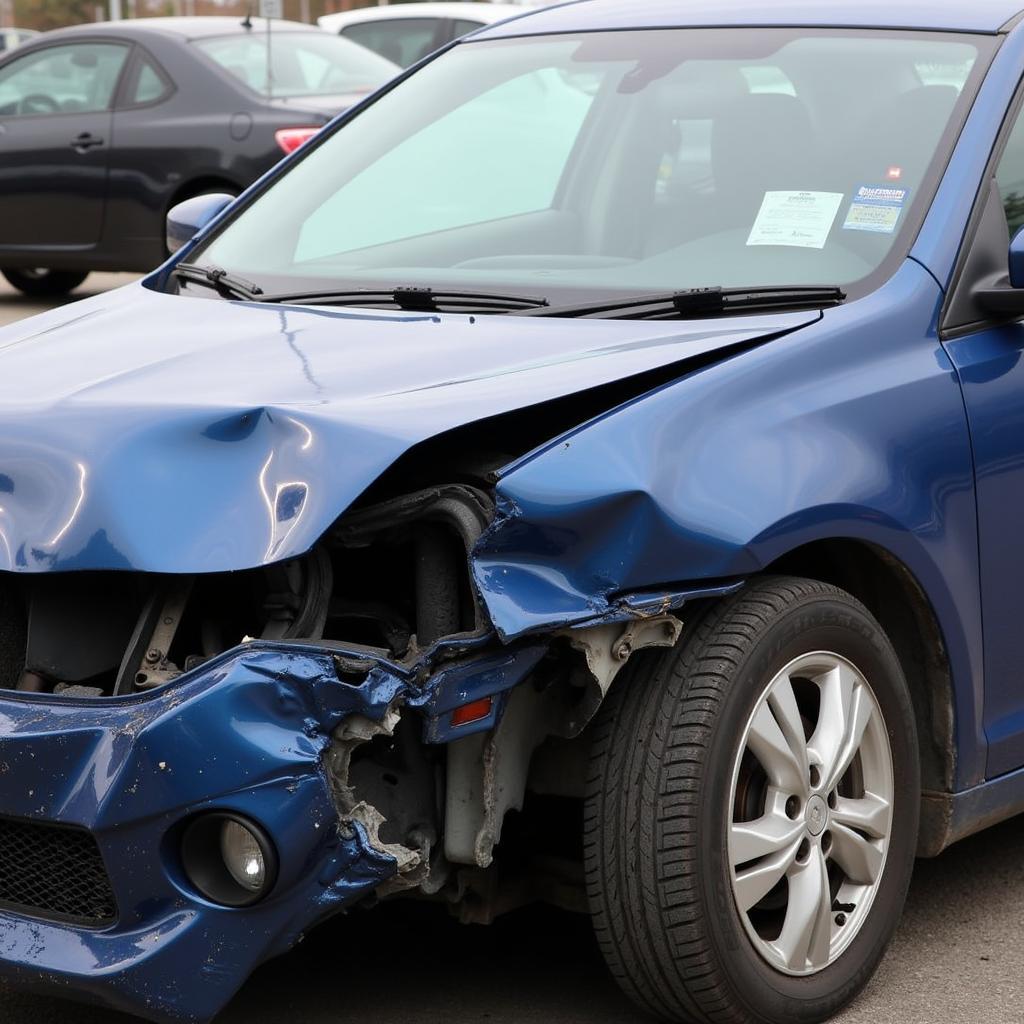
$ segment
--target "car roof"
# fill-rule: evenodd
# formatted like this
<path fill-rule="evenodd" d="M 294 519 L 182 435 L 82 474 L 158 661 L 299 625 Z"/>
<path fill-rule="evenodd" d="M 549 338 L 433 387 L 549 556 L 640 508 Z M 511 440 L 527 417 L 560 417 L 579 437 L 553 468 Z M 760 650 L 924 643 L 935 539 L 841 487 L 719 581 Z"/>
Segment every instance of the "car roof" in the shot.
<path fill-rule="evenodd" d="M 318 19 L 319 24 L 334 31 L 346 26 L 363 22 L 390 19 L 405 19 L 429 17 L 478 21 L 482 24 L 488 24 L 526 13 L 533 9 L 527 6 L 505 3 L 472 2 L 472 0 L 448 0 L 448 2 L 427 2 L 368 7 L 350 11 L 326 15 Z"/>
<path fill-rule="evenodd" d="M 242 17 L 208 16 L 188 17 L 160 17 L 129 19 L 113 22 L 96 22 L 79 25 L 44 33 L 45 38 L 89 32 L 107 35 L 126 35 L 156 33 L 190 39 L 227 35 L 236 32 L 266 32 L 266 21 L 255 17 L 251 19 L 251 28 L 244 27 Z M 293 21 L 275 20 L 272 27 L 274 31 L 301 31 L 319 33 L 320 29 L 313 25 Z"/>
<path fill-rule="evenodd" d="M 489 28 L 473 36 L 474 40 L 513 36 L 581 31 L 718 26 L 798 26 L 895 28 L 995 33 L 1021 14 L 1023 0 L 848 0 L 824 3 L 818 0 L 686 0 L 572 0 L 568 3 L 528 12 L 510 24 Z"/>

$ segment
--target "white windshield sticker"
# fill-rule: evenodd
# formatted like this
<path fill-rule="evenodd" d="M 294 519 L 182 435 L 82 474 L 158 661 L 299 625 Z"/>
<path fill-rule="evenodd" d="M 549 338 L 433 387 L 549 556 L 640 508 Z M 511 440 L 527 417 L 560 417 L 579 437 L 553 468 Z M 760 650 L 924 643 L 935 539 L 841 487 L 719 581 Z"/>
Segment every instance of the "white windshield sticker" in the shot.
<path fill-rule="evenodd" d="M 844 230 L 855 230 L 890 234 L 894 232 L 909 195 L 909 189 L 901 187 L 864 185 L 859 187 L 854 196 L 843 226 Z"/>
<path fill-rule="evenodd" d="M 825 244 L 844 197 L 843 193 L 799 191 L 772 191 L 766 193 L 747 242 L 747 246 L 772 245 L 822 249 Z"/>

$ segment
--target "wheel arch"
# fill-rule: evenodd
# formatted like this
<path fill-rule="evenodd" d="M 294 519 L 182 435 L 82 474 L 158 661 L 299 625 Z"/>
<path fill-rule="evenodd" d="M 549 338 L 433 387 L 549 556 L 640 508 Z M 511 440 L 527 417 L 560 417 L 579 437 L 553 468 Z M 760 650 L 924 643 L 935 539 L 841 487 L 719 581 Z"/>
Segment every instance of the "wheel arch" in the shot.
<path fill-rule="evenodd" d="M 928 813 L 936 805 L 935 794 L 951 794 L 956 788 L 958 761 L 958 723 L 957 693 L 949 650 L 940 620 L 925 590 L 913 571 L 890 551 L 869 541 L 847 538 L 817 540 L 785 553 L 764 569 L 774 575 L 795 575 L 835 585 L 860 600 L 878 621 L 892 643 L 908 683 L 914 707 L 919 743 L 922 791 L 922 814 L 919 854 L 934 855 L 947 845 L 945 816 Z"/>

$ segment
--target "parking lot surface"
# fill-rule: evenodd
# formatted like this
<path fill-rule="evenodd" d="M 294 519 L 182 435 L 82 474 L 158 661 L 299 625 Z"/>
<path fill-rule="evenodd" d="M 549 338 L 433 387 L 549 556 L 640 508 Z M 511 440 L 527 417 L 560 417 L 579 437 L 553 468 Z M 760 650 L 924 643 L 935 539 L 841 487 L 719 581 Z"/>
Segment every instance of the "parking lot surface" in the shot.
<path fill-rule="evenodd" d="M 0 277 L 0 325 L 9 324 L 52 307 L 54 303 L 43 300 L 29 299 L 11 287 L 6 280 Z M 137 275 L 96 273 L 89 276 L 83 284 L 64 301 L 73 301 L 103 292 L 136 279 Z"/>
<path fill-rule="evenodd" d="M 447 918 L 443 908 L 422 904 L 393 904 L 369 912 L 355 911 L 317 930 L 297 950 L 259 970 L 218 1022 L 222 1024 L 472 1024 L 639 1024 L 647 1018 L 633 1010 L 606 974 L 586 919 L 539 908 L 517 912 L 488 929 L 462 927 Z M 901 928 L 880 970 L 862 998 L 836 1021 L 842 1024 L 1007 1024 L 1024 1021 L 1024 818 L 1019 818 L 959 844 L 934 861 L 919 861 Z M 130 1024 L 131 1018 L 50 998 L 0 990 L 1 1024 Z M 20 297 L 0 281 L 0 323 L 10 323 L 46 307 Z M 132 275 L 92 275 L 74 298 L 131 281 Z"/>

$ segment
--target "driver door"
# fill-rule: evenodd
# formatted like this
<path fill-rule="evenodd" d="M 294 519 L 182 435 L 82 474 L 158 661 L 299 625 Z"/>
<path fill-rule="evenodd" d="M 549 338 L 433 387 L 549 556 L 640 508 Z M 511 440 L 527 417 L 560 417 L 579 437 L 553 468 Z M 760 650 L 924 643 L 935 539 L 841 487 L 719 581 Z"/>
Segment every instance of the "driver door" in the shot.
<path fill-rule="evenodd" d="M 51 250 L 55 248 L 90 249 L 99 243 L 103 225 L 112 129 L 113 97 L 130 49 L 127 45 L 86 40 L 35 48 L 0 64 L 0 249 Z"/>

